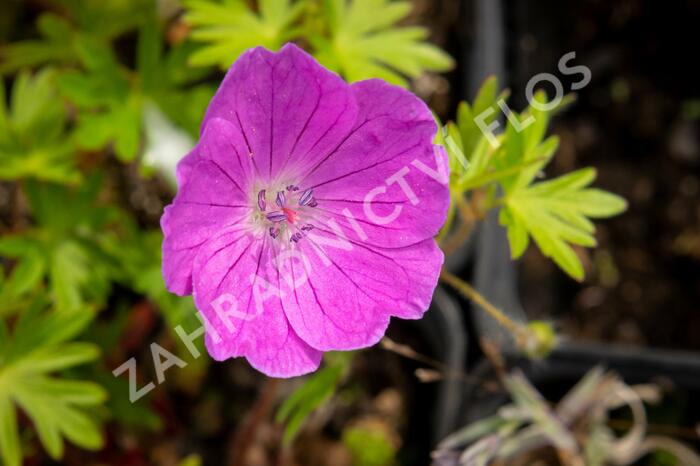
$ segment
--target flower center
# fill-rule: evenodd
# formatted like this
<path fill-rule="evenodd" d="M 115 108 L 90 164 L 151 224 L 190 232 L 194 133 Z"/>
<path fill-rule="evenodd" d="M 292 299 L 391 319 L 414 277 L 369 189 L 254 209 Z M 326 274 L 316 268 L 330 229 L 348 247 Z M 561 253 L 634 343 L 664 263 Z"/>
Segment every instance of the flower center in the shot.
<path fill-rule="evenodd" d="M 318 206 L 311 189 L 302 191 L 295 185 L 289 185 L 284 188 L 272 191 L 265 189 L 260 190 L 257 195 L 257 206 L 260 214 L 258 217 L 270 236 L 275 239 L 287 240 L 295 244 L 307 235 L 306 234 L 314 228 L 313 224 L 303 222 L 304 217 L 308 217 L 309 209 Z"/>

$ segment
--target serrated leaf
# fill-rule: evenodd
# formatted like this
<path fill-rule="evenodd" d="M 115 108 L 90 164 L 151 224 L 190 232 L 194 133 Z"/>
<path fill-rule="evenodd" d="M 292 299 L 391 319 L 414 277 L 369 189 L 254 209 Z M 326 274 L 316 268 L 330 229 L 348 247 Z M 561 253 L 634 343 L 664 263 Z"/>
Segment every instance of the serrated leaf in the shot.
<path fill-rule="evenodd" d="M 190 63 L 197 66 L 217 65 L 224 69 L 229 67 L 241 53 L 252 47 L 261 46 L 275 51 L 296 35 L 291 26 L 299 17 L 304 7 L 303 2 L 286 0 L 261 0 L 258 13 L 249 9 L 246 2 L 239 0 L 232 0 L 222 3 L 204 0 L 187 0 L 185 4 L 187 11 L 185 18 L 194 27 L 191 36 L 194 41 L 206 44 L 190 56 Z"/>
<path fill-rule="evenodd" d="M 542 92 L 535 95 L 536 102 L 520 115 L 511 115 L 500 147 L 494 161 L 499 171 L 522 165 L 522 170 L 498 180 L 504 192 L 503 209 L 500 215 L 500 222 L 507 228 L 512 258 L 518 258 L 523 254 L 528 244 L 528 238 L 532 237 L 544 255 L 550 258 L 573 279 L 580 280 L 584 279 L 584 271 L 580 260 L 571 245 L 593 247 L 597 244 L 594 236 L 595 228 L 589 218 L 602 218 L 618 214 L 626 208 L 626 202 L 616 195 L 588 187 L 595 180 L 595 169 L 583 169 L 543 182 L 535 182 L 538 176 L 556 152 L 559 142 L 556 135 L 545 139 L 546 128 L 551 114 L 570 100 L 565 99 L 555 108 L 544 112 L 540 107 L 548 102 Z"/>
<path fill-rule="evenodd" d="M 409 2 L 385 0 L 326 0 L 324 12 L 329 28 L 328 36 L 314 32 L 309 38 L 314 48 L 314 55 L 326 66 L 340 73 L 349 81 L 356 81 L 370 78 L 379 78 L 404 87 L 408 85 L 407 78 L 414 78 L 426 71 L 446 71 L 452 68 L 453 60 L 443 51 L 437 47 L 426 42 L 427 31 L 420 27 L 397 27 L 396 22 L 404 18 L 410 10 Z"/>
<path fill-rule="evenodd" d="M 569 244 L 591 247 L 595 246 L 596 242 L 593 236 L 594 228 L 588 217 L 605 217 L 621 213 L 626 207 L 625 201 L 615 195 L 586 187 L 595 179 L 595 171 L 591 169 L 582 169 L 554 179 L 519 188 L 517 183 L 511 186 L 512 191 L 506 193 L 504 212 L 500 216 L 501 224 L 507 227 L 512 256 L 516 258 L 523 254 L 527 242 L 524 237 L 524 232 L 532 236 L 543 253 L 554 260 L 564 271 L 577 280 L 583 279 L 584 272 L 580 260 Z"/>
<path fill-rule="evenodd" d="M 99 427 L 84 408 L 100 405 L 104 402 L 106 395 L 103 389 L 92 382 L 63 379 L 50 374 L 94 360 L 98 355 L 95 345 L 81 342 L 59 343 L 46 343 L 52 339 L 38 338 L 31 341 L 30 330 L 35 329 L 40 334 L 46 335 L 61 331 L 62 319 L 55 317 L 57 313 L 43 311 L 40 301 L 38 306 L 31 306 L 23 312 L 12 333 L 5 342 L 0 363 L 0 456 L 7 465 L 20 465 L 21 457 L 14 403 L 21 407 L 28 416 L 37 432 L 40 441 L 52 458 L 59 460 L 63 453 L 63 436 L 82 448 L 96 449 L 102 445 L 102 435 Z M 53 338 L 57 341 L 63 338 Z"/>
<path fill-rule="evenodd" d="M 68 21 L 52 13 L 44 13 L 37 19 L 37 27 L 42 37 L 41 39 L 22 41 L 3 46 L 0 50 L 0 75 L 14 72 L 21 69 L 38 66 L 48 62 L 61 63 L 74 62 L 77 58 L 73 43 L 73 31 Z"/>
<path fill-rule="evenodd" d="M 0 179 L 14 180 L 24 178 L 32 178 L 69 184 L 73 184 L 80 180 L 80 175 L 75 167 L 74 154 L 74 144 L 67 130 L 68 124 L 66 111 L 57 95 L 55 84 L 55 72 L 50 69 L 45 69 L 33 75 L 23 72 L 16 77 L 12 90 L 9 109 L 5 107 L 4 88 L 0 94 L 2 101 L 0 105 Z"/>

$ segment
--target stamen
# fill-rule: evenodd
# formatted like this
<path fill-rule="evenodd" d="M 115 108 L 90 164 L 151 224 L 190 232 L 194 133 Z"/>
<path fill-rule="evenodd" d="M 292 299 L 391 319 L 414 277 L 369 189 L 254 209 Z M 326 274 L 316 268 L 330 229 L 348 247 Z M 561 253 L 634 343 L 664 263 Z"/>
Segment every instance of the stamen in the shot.
<path fill-rule="evenodd" d="M 300 189 L 296 186 L 294 185 L 290 185 L 286 187 L 286 190 L 292 192 L 298 191 Z"/>
<path fill-rule="evenodd" d="M 266 218 L 270 221 L 277 223 L 280 222 L 285 221 L 287 217 L 284 212 L 278 211 L 273 211 L 267 214 L 266 213 Z"/>
<path fill-rule="evenodd" d="M 276 204 L 281 208 L 283 208 L 286 204 L 286 196 L 284 192 L 280 190 L 277 194 L 276 199 Z"/>
<path fill-rule="evenodd" d="M 275 227 L 271 227 L 269 228 L 269 232 L 270 236 L 274 239 L 278 236 L 280 229 Z"/>
<path fill-rule="evenodd" d="M 298 233 L 295 233 L 291 236 L 290 241 L 296 243 L 303 238 L 302 234 L 297 232 Z"/>
<path fill-rule="evenodd" d="M 313 196 L 313 190 L 309 189 L 311 190 L 308 190 L 304 191 L 299 199 L 298 204 L 301 206 L 305 206 L 310 205 L 308 206 L 314 207 L 311 203 L 315 203 L 315 200 Z"/>
<path fill-rule="evenodd" d="M 305 231 L 309 231 L 313 229 L 315 227 L 311 224 L 307 224 L 303 226 L 302 225 L 301 230 Z"/>
<path fill-rule="evenodd" d="M 263 190 L 259 191 L 258 196 L 258 201 L 257 199 L 259 209 L 264 212 L 266 208 L 266 200 L 265 202 L 266 191 L 264 188 Z"/>

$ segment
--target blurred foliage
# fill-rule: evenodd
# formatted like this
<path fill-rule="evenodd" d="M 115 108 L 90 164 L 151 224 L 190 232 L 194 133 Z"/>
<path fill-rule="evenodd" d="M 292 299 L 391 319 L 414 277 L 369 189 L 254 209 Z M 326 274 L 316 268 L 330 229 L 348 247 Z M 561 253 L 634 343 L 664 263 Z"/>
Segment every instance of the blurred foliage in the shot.
<path fill-rule="evenodd" d="M 327 34 L 320 34 L 316 31 L 309 35 L 309 40 L 314 46 L 314 53 L 322 64 L 338 72 L 351 82 L 376 77 L 407 87 L 408 83 L 405 77 L 416 78 L 426 70 L 435 71 L 447 71 L 453 67 L 452 59 L 441 50 L 434 46 L 424 42 L 428 35 L 427 30 L 422 27 L 396 27 L 396 23 L 407 16 L 411 8 L 410 2 L 399 2 L 388 0 L 325 0 L 323 10 L 325 22 L 328 27 Z"/>
<path fill-rule="evenodd" d="M 32 76 L 26 71 L 16 76 L 10 97 L 10 105 L 7 107 L 4 86 L 0 86 L 0 179 L 13 180 L 32 178 L 54 182 L 75 184 L 82 178 L 75 166 L 76 162 L 74 155 L 75 146 L 73 138 L 67 129 L 68 117 L 66 110 L 58 98 L 54 83 L 56 74 L 54 70 L 47 68 Z"/>
<path fill-rule="evenodd" d="M 96 383 L 51 376 L 53 373 L 95 360 L 99 354 L 96 346 L 88 343 L 70 341 L 90 323 L 92 313 L 86 309 L 78 309 L 71 311 L 45 311 L 46 299 L 39 297 L 23 310 L 10 332 L 4 322 L 0 321 L 0 455 L 6 466 L 18 466 L 22 464 L 21 446 L 15 404 L 19 405 L 32 421 L 42 444 L 51 458 L 58 459 L 63 455 L 63 436 L 84 449 L 99 449 L 103 442 L 101 432 L 96 419 L 86 410 L 105 402 L 106 392 Z"/>
<path fill-rule="evenodd" d="M 342 441 L 351 454 L 353 466 L 390 466 L 395 463 L 397 448 L 385 432 L 380 427 L 369 425 L 357 425 L 346 428 L 342 434 Z"/>
<path fill-rule="evenodd" d="M 509 463 L 519 461 L 528 455 L 537 455 L 543 448 L 552 447 L 567 464 L 579 466 L 631 465 L 647 454 L 662 451 L 680 465 L 700 466 L 700 457 L 689 447 L 671 438 L 647 434 L 645 403 L 654 404 L 660 400 L 661 389 L 653 385 L 628 386 L 617 375 L 597 367 L 586 374 L 553 408 L 519 371 L 507 376 L 503 381 L 512 402 L 501 407 L 495 415 L 472 423 L 444 439 L 432 455 L 439 465 L 486 465 L 493 461 Z M 629 408 L 633 416 L 631 427 L 619 438 L 608 425 L 612 412 L 624 407 Z"/>
<path fill-rule="evenodd" d="M 194 27 L 192 39 L 207 44 L 190 57 L 193 65 L 218 65 L 225 69 L 244 51 L 257 45 L 276 50 L 289 40 L 300 39 L 311 44 L 310 52 L 325 66 L 339 73 L 350 82 L 370 78 L 379 78 L 406 87 L 410 78 L 416 78 L 425 71 L 446 71 L 452 68 L 454 62 L 445 52 L 425 41 L 429 33 L 422 27 L 398 27 L 396 23 L 408 17 L 412 4 L 407 1 L 375 0 L 259 0 L 257 11 L 250 10 L 249 2 L 241 0 L 225 0 L 218 2 L 207 0 L 186 0 L 188 11 L 186 19 Z"/>
<path fill-rule="evenodd" d="M 300 31 L 294 24 L 300 17 L 305 7 L 305 2 L 285 0 L 259 0 L 259 12 L 250 10 L 248 2 L 241 0 L 225 0 L 221 3 L 204 0 L 186 0 L 185 4 L 188 10 L 186 19 L 194 28 L 192 35 L 193 40 L 208 44 L 191 55 L 190 62 L 195 66 L 210 65 L 219 65 L 226 70 L 243 52 L 250 48 L 261 46 L 271 50 L 277 50 L 287 42 L 299 36 Z"/>
<path fill-rule="evenodd" d="M 291 395 L 286 399 L 277 412 L 276 421 L 285 424 L 284 439 L 285 443 L 290 443 L 294 438 L 308 416 L 331 399 L 348 371 L 353 353 L 349 352 L 341 353 L 327 353 L 324 357 L 326 366 L 307 378 L 304 383 Z"/>
<path fill-rule="evenodd" d="M 15 271 L 28 269 L 21 287 L 15 289 L 15 294 L 34 288 L 47 279 L 49 294 L 59 311 L 68 311 L 82 308 L 91 303 L 94 307 L 103 305 L 108 295 L 112 281 L 117 273 L 115 260 L 106 253 L 104 246 L 117 239 L 107 227 L 117 219 L 118 211 L 107 206 L 94 206 L 94 199 L 101 187 L 101 177 L 95 175 L 75 191 L 58 185 L 28 182 L 25 188 L 35 225 L 18 234 L 6 235 L 0 239 L 0 254 L 16 260 Z"/>

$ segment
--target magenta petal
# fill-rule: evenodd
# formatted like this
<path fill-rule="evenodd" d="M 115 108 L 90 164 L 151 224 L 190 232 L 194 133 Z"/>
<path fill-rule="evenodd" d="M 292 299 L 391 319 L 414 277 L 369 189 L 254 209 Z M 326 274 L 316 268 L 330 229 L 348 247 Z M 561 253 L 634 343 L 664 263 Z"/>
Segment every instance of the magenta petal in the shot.
<path fill-rule="evenodd" d="M 172 205 L 167 206 L 161 219 L 161 227 L 164 233 L 163 252 L 163 272 L 167 288 L 176 294 L 183 295 L 192 293 L 191 280 L 192 262 L 200 246 L 207 240 L 217 234 L 227 230 L 240 228 L 240 222 L 250 211 L 248 199 L 242 187 L 248 182 L 245 176 L 234 176 L 219 163 L 216 154 L 229 153 L 235 135 L 230 124 L 221 120 L 212 121 L 211 129 L 206 131 L 197 147 L 180 163 L 186 163 L 186 170 L 181 173 L 183 183 Z"/>
<path fill-rule="evenodd" d="M 208 108 L 204 121 L 204 128 L 212 118 L 219 117 L 233 122 L 241 128 L 249 146 L 250 152 L 263 180 L 273 179 L 280 174 L 292 174 L 316 163 L 317 159 L 339 144 L 356 121 L 357 107 L 352 90 L 340 77 L 320 66 L 313 58 L 293 44 L 286 44 L 279 53 L 273 53 L 261 48 L 249 50 L 233 64 Z"/>
<path fill-rule="evenodd" d="M 299 244 L 296 259 L 285 261 L 282 268 L 283 282 L 297 285 L 290 292 L 291 296 L 282 302 L 289 321 L 301 338 L 318 350 L 346 350 L 370 346 L 382 338 L 391 315 L 411 320 L 420 318 L 429 306 L 443 260 L 443 254 L 431 238 L 417 244 L 400 248 L 379 248 L 337 236 L 335 232 L 317 226 Z"/>
<path fill-rule="evenodd" d="M 238 199 L 247 204 L 254 195 L 254 183 L 258 176 L 253 159 L 248 151 L 246 140 L 239 126 L 220 118 L 211 118 L 207 124 L 198 152 L 202 160 L 211 160 L 228 179 L 231 185 L 238 187 L 237 192 L 232 194 L 232 199 Z"/>
<path fill-rule="evenodd" d="M 344 229 L 351 228 L 350 219 L 356 219 L 363 232 L 357 234 L 367 237 L 366 242 L 375 245 L 393 247 L 409 245 L 436 235 L 445 220 L 449 198 L 446 181 L 448 167 L 446 154 L 431 143 L 437 128 L 430 112 L 423 102 L 405 90 L 378 80 L 368 80 L 352 85 L 360 108 L 358 122 L 350 135 L 339 148 L 325 157 L 305 178 L 301 189 L 313 188 L 320 210 L 334 217 Z"/>
<path fill-rule="evenodd" d="M 206 243 L 199 251 L 194 262 L 194 293 L 196 305 L 210 325 L 207 331 L 206 342 L 209 353 L 218 360 L 241 356 L 246 357 L 254 367 L 270 376 L 279 377 L 297 376 L 316 370 L 320 364 L 321 354 L 299 338 L 288 322 L 282 308 L 279 294 L 279 275 L 274 266 L 274 258 L 268 243 L 250 235 L 234 232 L 223 234 Z"/>
<path fill-rule="evenodd" d="M 162 270 L 165 283 L 168 290 L 180 296 L 188 295 L 192 293 L 192 263 L 199 248 L 193 247 L 175 250 L 172 245 L 167 239 L 163 241 L 162 252 L 163 261 Z M 171 227 L 172 223 L 170 217 L 172 213 L 172 206 L 167 206 L 161 219 L 161 227 L 172 231 Z"/>
<path fill-rule="evenodd" d="M 194 165 L 198 159 L 199 156 L 198 151 L 198 147 L 195 147 L 178 162 L 176 169 L 176 178 L 178 186 L 182 186 L 185 184 Z"/>

